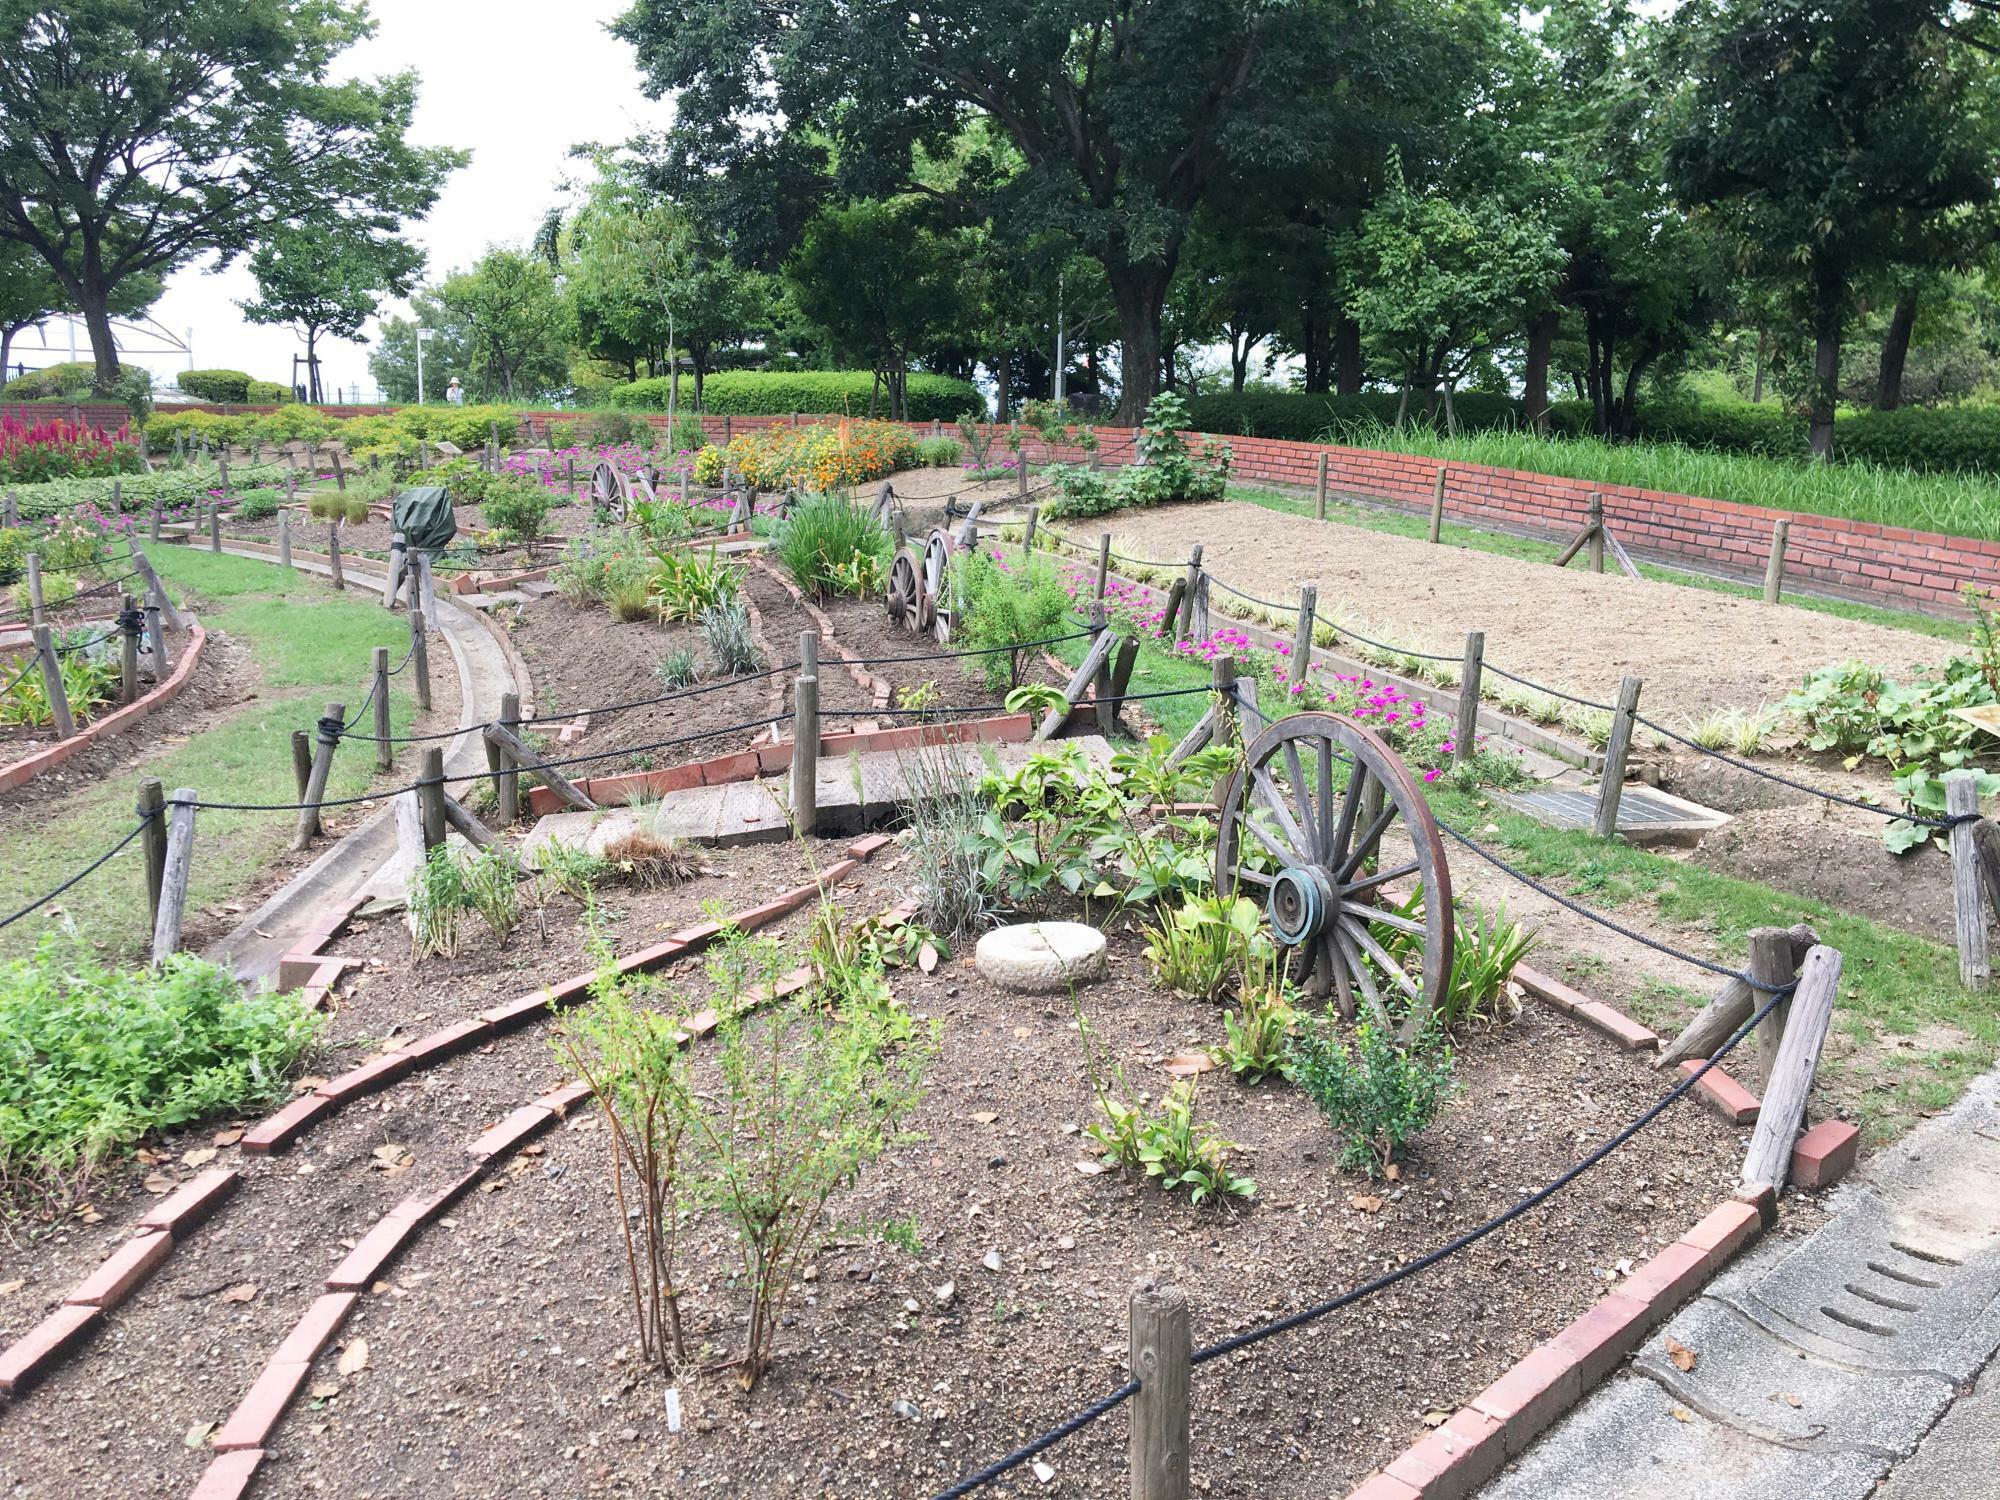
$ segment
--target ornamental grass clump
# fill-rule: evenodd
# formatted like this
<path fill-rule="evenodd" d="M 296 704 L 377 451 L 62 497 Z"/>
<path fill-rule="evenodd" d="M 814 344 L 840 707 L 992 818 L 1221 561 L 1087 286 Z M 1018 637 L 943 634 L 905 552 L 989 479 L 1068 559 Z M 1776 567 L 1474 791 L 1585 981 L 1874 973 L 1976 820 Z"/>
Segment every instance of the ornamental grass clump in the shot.
<path fill-rule="evenodd" d="M 64 1212 L 111 1157 L 159 1130 L 191 1124 L 213 1114 L 248 1111 L 283 1095 L 289 1070 L 318 1033 L 322 1019 L 291 995 L 246 991 L 226 967 L 186 953 L 171 955 L 157 971 L 108 969 L 79 938 L 51 933 L 28 956 L 0 962 L 0 1195 L 10 1210 L 46 1220 Z"/>
<path fill-rule="evenodd" d="M 821 494 L 804 499 L 780 526 L 773 546 L 778 560 L 804 592 L 823 602 L 841 593 L 863 596 L 875 594 L 885 577 L 894 545 L 888 530 L 867 510 L 856 505 L 844 494 Z"/>

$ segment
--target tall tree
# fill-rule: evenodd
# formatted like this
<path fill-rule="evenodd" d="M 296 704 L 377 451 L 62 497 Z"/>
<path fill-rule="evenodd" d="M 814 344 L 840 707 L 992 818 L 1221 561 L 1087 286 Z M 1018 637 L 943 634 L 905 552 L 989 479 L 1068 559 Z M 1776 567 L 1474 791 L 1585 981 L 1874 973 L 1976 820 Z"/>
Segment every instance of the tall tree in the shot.
<path fill-rule="evenodd" d="M 0 239 L 0 387 L 10 378 L 14 342 L 22 332 L 73 308 L 48 265 L 20 244 Z M 129 318 L 144 313 L 162 294 L 163 282 L 155 275 L 128 277 L 111 301 L 110 312 L 116 317 Z"/>
<path fill-rule="evenodd" d="M 353 339 L 379 308 L 382 294 L 407 296 L 424 264 L 423 252 L 398 237 L 370 232 L 366 225 L 338 225 L 327 231 L 287 228 L 277 230 L 251 253 L 250 266 L 259 286 L 258 298 L 239 304 L 252 324 L 297 325 L 305 343 L 309 375 L 309 400 L 323 400 L 317 349 L 321 337 Z"/>
<path fill-rule="evenodd" d="M 1119 321 L 1123 419 L 1137 420 L 1158 386 L 1162 311 L 1196 208 L 1238 172 L 1260 167 L 1300 168 L 1341 151 L 1344 137 L 1367 121 L 1371 75 L 1416 68 L 1396 33 L 1408 13 L 1466 9 L 1467 0 L 1440 7 L 1399 0 L 1299 0 L 1159 0 L 1144 6 L 1052 0 L 915 0 L 785 0 L 719 11 L 703 0 L 634 0 L 612 29 L 635 45 L 651 94 L 679 93 L 672 149 L 683 177 L 712 173 L 736 183 L 740 196 L 793 205 L 800 175 L 831 173 L 833 198 L 852 201 L 923 187 L 914 168 L 919 155 L 944 156 L 968 113 L 985 117 L 1017 147 L 1026 168 L 1001 194 L 1011 232 L 1061 228 L 1102 265 Z"/>
<path fill-rule="evenodd" d="M 559 395 L 566 386 L 572 319 L 546 262 L 516 248 L 492 248 L 468 269 L 450 274 L 438 289 L 437 300 L 448 324 L 462 329 L 465 380 L 477 397 L 513 401 Z"/>
<path fill-rule="evenodd" d="M 363 4 L 332 0 L 0 0 L 0 238 L 20 243 L 42 259 L 89 328 L 101 391 L 116 381 L 111 301 L 127 277 L 161 275 L 202 256 L 227 264 L 277 225 L 369 219 L 388 229 L 429 210 L 447 173 L 467 159 L 458 151 L 414 148 L 405 139 L 416 97 L 414 74 L 332 83 L 328 78 L 341 54 L 374 29 Z"/>
<path fill-rule="evenodd" d="M 1978 72 L 1990 66 L 1982 54 L 1948 35 L 1954 0 L 1703 0 L 1674 17 L 1685 38 L 1692 82 L 1667 159 L 1668 178 L 1686 201 L 1715 211 L 1734 233 L 1743 265 L 1789 287 L 1795 314 L 1813 339 L 1814 361 L 1809 393 L 1811 450 L 1830 457 L 1843 337 L 1860 283 L 1895 262 L 1910 221 L 1982 206 L 1995 198 L 1996 116 L 1984 103 Z"/>

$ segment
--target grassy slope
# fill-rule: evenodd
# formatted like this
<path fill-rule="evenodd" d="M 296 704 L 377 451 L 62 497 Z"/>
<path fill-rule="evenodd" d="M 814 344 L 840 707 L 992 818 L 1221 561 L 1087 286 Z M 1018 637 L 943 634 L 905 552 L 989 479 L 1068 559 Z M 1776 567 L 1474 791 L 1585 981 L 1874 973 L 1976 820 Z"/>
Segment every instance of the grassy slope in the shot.
<path fill-rule="evenodd" d="M 0 911 L 11 911 L 57 884 L 112 843 L 129 827 L 139 779 L 155 775 L 169 791 L 187 785 L 220 802 L 288 802 L 295 799 L 289 737 L 294 728 L 309 728 L 331 698 L 343 700 L 351 717 L 365 695 L 372 647 L 388 646 L 398 661 L 409 643 L 407 625 L 361 595 L 336 593 L 322 583 L 264 562 L 164 547 L 151 554 L 170 590 L 198 601 L 203 627 L 247 646 L 261 685 L 255 698 L 224 711 L 200 734 L 175 742 L 149 741 L 143 728 L 131 741 L 137 755 L 130 767 L 52 808 L 47 819 L 0 838 Z M 285 848 L 294 825 L 291 814 L 204 811 L 198 817 L 190 908 L 197 909 L 231 899 L 248 888 L 266 863 Z M 138 951 L 148 938 L 140 843 L 135 844 L 56 903 L 88 937 L 120 956 Z M 372 780 L 373 757 L 364 745 L 350 744 L 335 757 L 329 795 L 356 795 Z M 20 951 L 48 924 L 48 908 L 0 933 L 0 952 Z M 400 677 L 391 692 L 394 733 L 408 727 L 414 702 Z"/>
<path fill-rule="evenodd" d="M 1438 820 L 1478 838 L 1504 860 L 1581 903 L 1706 957 L 1712 938 L 1725 962 L 1747 961 L 1747 933 L 1752 927 L 1806 922 L 1844 955 L 1843 992 L 1820 1076 L 1823 1091 L 1841 1108 L 1854 1110 L 1870 1140 L 1881 1141 L 1907 1129 L 1923 1111 L 1947 1105 L 1969 1081 L 2000 1058 L 2000 1019 L 1987 1001 L 1960 988 L 1952 949 L 1836 910 L 1821 902 L 1714 872 L 1630 845 L 1602 843 L 1586 833 L 1558 831 L 1504 808 L 1488 796 L 1447 789 L 1440 784 L 1428 793 Z M 1709 998 L 1719 981 L 1690 966 L 1682 984 L 1643 981 L 1627 1002 L 1639 1019 L 1671 1035 Z M 1140 692 L 1199 685 L 1210 680 L 1208 667 L 1172 657 L 1149 642 L 1142 652 L 1131 690 Z M 1167 733 L 1177 739 L 1206 711 L 1207 699 L 1191 695 L 1142 705 Z M 1584 988 L 1603 967 L 1587 957 L 1571 966 Z M 1477 855 L 1454 845 L 1450 856 L 1459 864 L 1480 862 Z M 1068 661 L 1079 661 L 1083 642 L 1061 647 Z"/>

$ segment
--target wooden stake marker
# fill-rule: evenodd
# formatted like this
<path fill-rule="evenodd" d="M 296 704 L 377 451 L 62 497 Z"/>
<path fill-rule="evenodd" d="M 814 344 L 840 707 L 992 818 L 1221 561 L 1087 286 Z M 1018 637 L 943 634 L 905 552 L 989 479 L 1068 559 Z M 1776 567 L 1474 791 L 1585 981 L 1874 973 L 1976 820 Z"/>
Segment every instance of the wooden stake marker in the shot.
<path fill-rule="evenodd" d="M 1790 1004 L 1790 1018 L 1761 1103 L 1759 1116 L 1745 1162 L 1743 1178 L 1745 1187 L 1782 1189 L 1795 1142 L 1803 1122 L 1808 1099 L 1838 991 L 1843 955 L 1821 944 L 1808 953 Z"/>
<path fill-rule="evenodd" d="M 1132 1398 L 1128 1453 L 1131 1500 L 1188 1500 L 1190 1492 L 1189 1447 L 1189 1405 L 1192 1345 L 1188 1303 L 1184 1293 L 1146 1278 L 1135 1287 L 1129 1302 L 1130 1332 L 1129 1353 L 1131 1377 L 1140 1382 L 1140 1391 Z"/>
<path fill-rule="evenodd" d="M 1467 632 L 1462 663 L 1454 737 L 1453 761 L 1457 766 L 1470 765 L 1476 752 L 1478 716 L 1482 687 L 1484 636 L 1483 631 Z"/>
<path fill-rule="evenodd" d="M 197 794 L 194 788 L 181 788 L 174 791 L 167 813 L 167 824 L 150 959 L 156 968 L 179 949 L 191 868 Z"/>
<path fill-rule="evenodd" d="M 791 796 L 794 831 L 798 836 L 808 836 L 815 832 L 817 819 L 816 786 L 819 739 L 818 650 L 820 636 L 815 628 L 801 631 L 799 641 L 799 671 L 795 681 L 794 744 L 791 767 Z"/>
<path fill-rule="evenodd" d="M 291 847 L 295 852 L 308 847 L 315 830 L 321 827 L 319 809 L 330 774 L 333 755 L 339 743 L 337 729 L 345 723 L 344 703 L 328 703 L 317 731 L 316 748 L 301 811 Z"/>
<path fill-rule="evenodd" d="M 144 849 L 145 877 L 150 925 L 157 927 L 168 840 L 162 783 L 156 778 L 148 778 L 141 781 L 137 800 L 139 814 L 148 819 L 141 840 Z"/>
<path fill-rule="evenodd" d="M 1951 860 L 1956 932 L 1961 983 L 1970 990 L 1989 985 L 1992 975 L 1975 824 L 1962 821 L 1948 833 Z M 1947 812 L 1952 818 L 1979 813 L 1978 772 L 1958 769 L 1944 776 Z"/>
<path fill-rule="evenodd" d="M 1642 680 L 1634 676 L 1623 678 L 1610 734 L 1607 743 L 1593 830 L 1597 837 L 1609 839 L 1615 834 L 1617 817 Z"/>

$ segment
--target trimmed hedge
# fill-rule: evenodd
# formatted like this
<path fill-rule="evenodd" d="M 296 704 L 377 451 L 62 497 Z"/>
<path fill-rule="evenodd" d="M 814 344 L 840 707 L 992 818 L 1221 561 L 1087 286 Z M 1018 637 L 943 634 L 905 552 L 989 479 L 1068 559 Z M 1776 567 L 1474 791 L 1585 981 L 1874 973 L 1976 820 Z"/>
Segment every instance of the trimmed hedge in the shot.
<path fill-rule="evenodd" d="M 16 401 L 54 400 L 62 397 L 65 387 L 81 384 L 86 392 L 94 381 L 96 372 L 94 363 L 81 361 L 56 365 L 25 374 L 13 381 L 0 386 L 0 399 Z M 122 365 L 119 372 L 121 377 L 126 373 Z"/>
<path fill-rule="evenodd" d="M 223 404 L 245 404 L 249 401 L 248 390 L 252 378 L 247 372 L 225 369 L 186 370 L 177 375 L 176 382 L 180 389 L 196 399 Z"/>
<path fill-rule="evenodd" d="M 708 413 L 740 415 L 833 414 L 867 415 L 875 377 L 868 371 L 803 372 L 723 371 L 705 378 L 702 404 Z M 968 411 L 986 412 L 985 399 L 971 383 L 927 373 L 911 373 L 907 378 L 909 420 L 955 420 Z M 611 406 L 629 410 L 666 410 L 670 377 L 653 377 L 613 388 L 608 394 Z M 693 408 L 693 381 L 684 374 L 681 384 L 681 409 Z M 878 393 L 877 416 L 887 412 L 887 392 Z"/>
<path fill-rule="evenodd" d="M 295 399 L 294 393 L 288 386 L 275 382 L 250 379 L 246 387 L 246 399 L 249 404 L 281 404 L 291 402 Z"/>

